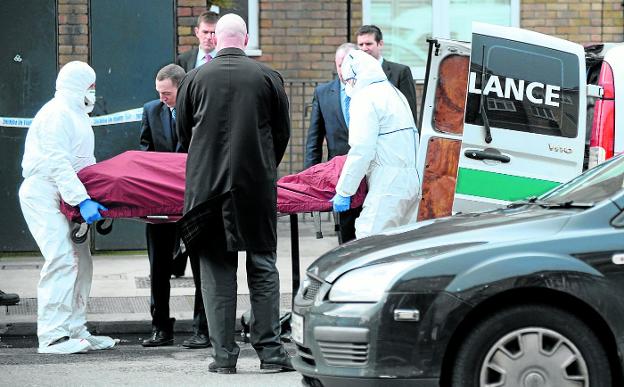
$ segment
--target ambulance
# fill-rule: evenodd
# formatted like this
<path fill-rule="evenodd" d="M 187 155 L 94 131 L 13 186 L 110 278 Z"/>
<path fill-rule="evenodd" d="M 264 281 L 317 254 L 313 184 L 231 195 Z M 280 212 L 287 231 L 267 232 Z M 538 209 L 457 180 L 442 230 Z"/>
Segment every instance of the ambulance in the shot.
<path fill-rule="evenodd" d="M 443 39 L 429 39 L 429 52 L 419 126 L 421 135 L 418 168 L 422 181 L 422 197 L 419 208 L 418 221 L 464 212 L 480 211 L 503 206 L 510 202 L 537 196 L 580 174 L 584 170 L 624 151 L 624 128 L 621 117 L 615 116 L 615 93 L 624 87 L 624 79 L 614 76 L 613 67 L 619 57 L 624 59 L 624 45 L 596 45 L 587 48 L 572 42 L 527 30 L 473 22 L 472 43 Z"/>

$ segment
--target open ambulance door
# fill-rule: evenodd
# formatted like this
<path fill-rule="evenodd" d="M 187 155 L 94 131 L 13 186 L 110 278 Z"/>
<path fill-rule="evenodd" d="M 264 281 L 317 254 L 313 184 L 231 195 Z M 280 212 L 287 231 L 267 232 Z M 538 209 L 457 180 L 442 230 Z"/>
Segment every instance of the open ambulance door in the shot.
<path fill-rule="evenodd" d="M 465 91 L 465 113 L 458 156 L 457 175 L 452 212 L 478 211 L 501 206 L 509 202 L 541 194 L 579 174 L 582 170 L 584 155 L 586 108 L 585 59 L 583 47 L 571 42 L 530 31 L 473 22 L 473 32 L 470 52 L 469 71 L 455 76 L 467 80 Z M 432 110 L 434 115 L 433 124 L 427 125 L 426 106 L 423 111 L 421 148 L 418 157 L 424 159 L 423 197 L 427 196 L 427 165 L 429 156 L 439 158 L 429 149 L 441 132 L 434 116 L 440 102 L 436 100 Z M 425 200 L 424 207 L 419 209 L 419 217 L 428 204 Z"/>
<path fill-rule="evenodd" d="M 418 170 L 422 178 L 422 195 L 419 205 L 418 220 L 423 220 L 451 215 L 455 191 L 464 122 L 464 115 L 470 56 L 470 43 L 441 39 L 431 39 L 429 43 L 429 51 L 419 127 L 420 131 L 420 144 L 418 156 Z"/>

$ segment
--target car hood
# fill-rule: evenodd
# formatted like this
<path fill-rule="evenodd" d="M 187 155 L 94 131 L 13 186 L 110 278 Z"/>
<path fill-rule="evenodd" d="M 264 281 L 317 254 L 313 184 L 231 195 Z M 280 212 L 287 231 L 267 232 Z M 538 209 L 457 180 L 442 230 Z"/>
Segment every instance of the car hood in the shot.
<path fill-rule="evenodd" d="M 309 266 L 308 273 L 318 278 L 331 283 L 344 273 L 353 269 L 369 265 L 402 260 L 420 260 L 482 244 L 488 245 L 517 240 L 529 239 L 538 236 L 542 238 L 559 232 L 570 216 L 577 212 L 573 210 L 547 209 L 532 205 L 477 213 L 463 214 L 417 223 L 388 231 L 384 233 L 353 241 L 340 246 L 324 254 Z"/>

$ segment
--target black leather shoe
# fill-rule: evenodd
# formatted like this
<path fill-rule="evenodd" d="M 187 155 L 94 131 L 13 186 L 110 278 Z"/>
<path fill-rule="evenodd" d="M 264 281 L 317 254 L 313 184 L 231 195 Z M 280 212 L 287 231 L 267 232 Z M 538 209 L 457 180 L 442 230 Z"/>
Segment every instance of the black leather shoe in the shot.
<path fill-rule="evenodd" d="M 183 346 L 187 348 L 194 349 L 209 348 L 211 344 L 208 336 L 201 333 L 197 333 L 192 336 L 183 342 Z"/>
<path fill-rule="evenodd" d="M 4 293 L 4 292 L 0 290 L 0 305 L 14 305 L 20 302 L 20 298 L 17 294 L 11 293 Z"/>
<path fill-rule="evenodd" d="M 150 347 L 167 346 L 173 345 L 174 341 L 173 333 L 160 330 L 156 329 L 152 332 L 152 336 L 148 339 L 143 340 L 142 346 L 146 347 Z"/>
<path fill-rule="evenodd" d="M 288 355 L 284 355 L 286 356 L 272 357 L 261 361 L 260 368 L 262 370 L 278 371 L 285 372 L 294 371 L 291 361 L 290 357 Z"/>
<path fill-rule="evenodd" d="M 217 373 L 222 374 L 235 374 L 236 372 L 236 367 L 234 366 L 220 366 L 215 362 L 213 362 L 209 364 L 209 372 Z"/>

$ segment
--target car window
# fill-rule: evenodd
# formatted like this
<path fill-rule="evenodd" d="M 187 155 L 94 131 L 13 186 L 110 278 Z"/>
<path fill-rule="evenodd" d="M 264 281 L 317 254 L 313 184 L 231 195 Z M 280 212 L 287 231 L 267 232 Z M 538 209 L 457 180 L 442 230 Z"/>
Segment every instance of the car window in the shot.
<path fill-rule="evenodd" d="M 535 45 L 475 34 L 473 38 L 465 120 L 467 124 L 483 126 L 483 113 L 480 106 L 484 105 L 490 125 L 497 128 L 538 134 L 573 138 L 577 137 L 577 110 L 579 98 L 579 65 L 577 57 L 573 54 Z"/>
<path fill-rule="evenodd" d="M 568 182 L 541 196 L 540 200 L 549 202 L 560 203 L 572 201 L 577 202 L 594 203 L 603 200 L 612 196 L 623 189 L 624 177 L 624 156 L 619 156 L 613 159 L 587 171 L 578 177 Z"/>

